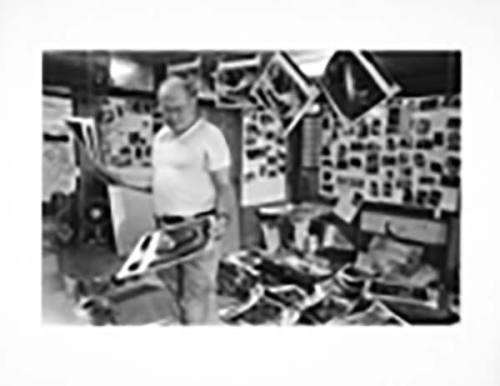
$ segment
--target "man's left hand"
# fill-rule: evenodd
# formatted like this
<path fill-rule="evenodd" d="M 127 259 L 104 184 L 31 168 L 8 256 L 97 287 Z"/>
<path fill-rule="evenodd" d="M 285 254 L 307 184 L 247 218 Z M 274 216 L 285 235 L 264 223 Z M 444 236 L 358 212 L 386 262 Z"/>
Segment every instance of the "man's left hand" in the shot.
<path fill-rule="evenodd" d="M 216 217 L 212 226 L 211 232 L 211 236 L 216 240 L 220 240 L 224 235 L 229 225 L 229 217 L 226 215 L 220 215 Z"/>

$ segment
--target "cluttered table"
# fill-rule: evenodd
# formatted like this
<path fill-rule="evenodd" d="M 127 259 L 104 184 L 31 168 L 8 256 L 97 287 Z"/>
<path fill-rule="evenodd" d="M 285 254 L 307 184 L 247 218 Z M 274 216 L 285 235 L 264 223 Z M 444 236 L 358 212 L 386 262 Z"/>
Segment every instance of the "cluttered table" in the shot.
<path fill-rule="evenodd" d="M 349 325 L 353 324 L 370 325 L 449 324 L 457 321 L 457 315 L 447 309 L 441 308 L 439 289 L 404 285 L 396 282 L 388 282 L 365 273 L 351 263 L 347 263 L 337 270 L 333 269 L 322 258 L 314 257 L 302 258 L 292 254 L 270 255 L 258 250 L 240 252 L 227 257 L 221 264 L 219 278 L 219 290 L 221 294 L 238 298 L 240 302 L 221 310 L 220 317 L 228 324 L 314 325 L 318 324 Z"/>
<path fill-rule="evenodd" d="M 304 325 L 319 324 L 344 325 L 388 325 L 453 324 L 459 320 L 457 298 L 449 295 L 442 283 L 442 273 L 425 259 L 426 249 L 422 244 L 405 242 L 386 235 L 372 235 L 368 243 L 361 249 L 353 241 L 352 235 L 346 237 L 342 228 L 322 219 L 328 218 L 329 208 L 321 205 L 305 204 L 297 206 L 286 205 L 260 208 L 259 214 L 264 240 L 262 247 L 239 251 L 228 256 L 221 262 L 219 274 L 219 293 L 239 298 L 239 302 L 221 310 L 221 318 L 228 324 L 245 324 Z"/>

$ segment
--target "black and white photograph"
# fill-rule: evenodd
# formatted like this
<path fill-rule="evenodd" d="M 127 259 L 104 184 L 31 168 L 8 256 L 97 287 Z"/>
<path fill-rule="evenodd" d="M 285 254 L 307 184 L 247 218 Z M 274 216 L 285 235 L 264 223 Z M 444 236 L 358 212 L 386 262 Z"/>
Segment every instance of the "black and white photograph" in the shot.
<path fill-rule="evenodd" d="M 218 106 L 222 108 L 227 107 L 233 107 L 240 108 L 250 107 L 257 102 L 251 99 L 250 92 L 258 77 L 262 71 L 262 61 L 260 53 L 253 55 L 237 59 L 225 59 L 217 60 L 216 70 L 214 74 L 213 73 Z"/>
<path fill-rule="evenodd" d="M 318 87 L 303 73 L 298 65 L 291 59 L 290 55 L 285 52 L 276 52 L 268 61 L 264 70 L 259 78 L 252 87 L 251 94 L 257 101 L 258 104 L 276 112 L 282 121 L 283 129 L 286 135 L 290 133 L 308 109 L 311 107 L 312 103 L 319 94 Z M 302 53 L 304 56 L 308 53 Z"/>
<path fill-rule="evenodd" d="M 382 101 L 392 96 L 398 92 L 399 87 L 394 81 L 389 74 L 383 70 L 383 65 L 372 59 L 371 55 L 367 52 L 363 51 L 359 52 L 355 51 L 338 51 L 329 61 L 325 72 L 320 83 L 325 90 L 325 94 L 332 105 L 345 120 L 349 122 L 355 121 L 373 107 L 377 105 Z"/>
<path fill-rule="evenodd" d="M 500 320 L 497 240 L 498 198 L 498 120 L 500 1 L 482 0 L 473 3 L 438 0 L 414 2 L 278 1 L 112 1 L 0 1 L 0 95 L 2 138 L 2 262 L 0 336 L 0 385 L 53 386 L 128 385 L 233 386 L 277 385 L 406 386 L 499 386 L 500 375 Z"/>
<path fill-rule="evenodd" d="M 227 60 L 233 51 L 83 51 L 45 50 L 43 54 L 43 88 L 40 96 L 43 116 L 43 199 L 42 315 L 44 325 L 111 326 L 344 326 L 384 326 L 453 325 L 460 323 L 461 118 L 461 51 L 452 51 L 333 51 L 317 56 L 314 51 L 252 51 L 253 59 Z M 305 71 L 303 58 L 321 58 L 324 69 L 314 74 Z M 198 91 L 207 78 L 215 79 L 214 98 L 206 98 Z M 209 62 L 213 72 L 199 70 Z"/>

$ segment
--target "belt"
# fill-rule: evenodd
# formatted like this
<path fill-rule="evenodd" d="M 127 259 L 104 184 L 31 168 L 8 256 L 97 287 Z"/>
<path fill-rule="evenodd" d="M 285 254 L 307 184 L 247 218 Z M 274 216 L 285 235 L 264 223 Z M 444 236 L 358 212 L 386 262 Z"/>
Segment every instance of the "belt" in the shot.
<path fill-rule="evenodd" d="M 215 209 L 211 209 L 207 211 L 199 212 L 191 216 L 166 215 L 156 216 L 155 217 L 157 224 L 168 224 L 168 225 L 181 223 L 190 220 L 194 218 L 198 218 L 212 215 L 216 215 L 216 213 L 217 213 Z"/>

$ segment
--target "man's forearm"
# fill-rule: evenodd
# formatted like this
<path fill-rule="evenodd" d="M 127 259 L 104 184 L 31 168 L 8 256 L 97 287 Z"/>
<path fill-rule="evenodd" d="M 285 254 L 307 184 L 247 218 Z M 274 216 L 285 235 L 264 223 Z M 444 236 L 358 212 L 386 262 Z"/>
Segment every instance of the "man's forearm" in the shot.
<path fill-rule="evenodd" d="M 144 192 L 152 193 L 152 186 L 151 182 L 152 178 L 152 171 L 144 171 L 137 173 L 133 171 L 129 172 L 129 171 L 120 172 L 120 176 L 119 185 L 132 189 Z"/>
<path fill-rule="evenodd" d="M 121 169 L 113 168 L 105 165 L 97 159 L 90 155 L 85 147 L 79 143 L 81 149 L 80 153 L 83 160 L 88 166 L 88 170 L 105 183 L 111 185 L 123 186 L 128 188 L 145 192 L 151 192 L 152 190 L 151 184 L 152 176 L 152 170 L 144 170 L 140 172 L 135 171 L 132 172 Z"/>
<path fill-rule="evenodd" d="M 140 173 L 136 173 L 124 170 L 120 170 L 108 168 L 100 167 L 97 171 L 100 176 L 109 184 L 113 185 L 122 186 L 128 188 L 145 192 L 152 192 L 151 181 L 151 172 L 147 171 L 144 171 Z"/>
<path fill-rule="evenodd" d="M 228 220 L 232 220 L 234 217 L 236 206 L 236 199 L 235 192 L 233 186 L 228 184 L 223 186 L 218 189 L 217 209 L 217 213 L 228 217 Z"/>

